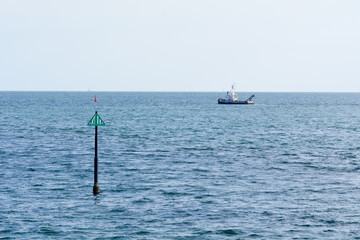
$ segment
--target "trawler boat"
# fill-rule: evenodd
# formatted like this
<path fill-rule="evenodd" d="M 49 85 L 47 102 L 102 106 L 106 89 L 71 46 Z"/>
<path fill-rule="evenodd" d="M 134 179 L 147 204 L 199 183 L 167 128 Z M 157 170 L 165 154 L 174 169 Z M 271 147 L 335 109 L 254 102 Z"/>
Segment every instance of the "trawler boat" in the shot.
<path fill-rule="evenodd" d="M 235 86 L 233 83 L 231 91 L 227 91 L 227 93 L 226 98 L 219 98 L 218 100 L 218 104 L 253 104 L 255 103 L 251 100 L 255 97 L 255 95 L 251 95 L 247 100 L 239 100 L 238 97 L 237 93 L 235 93 Z"/>

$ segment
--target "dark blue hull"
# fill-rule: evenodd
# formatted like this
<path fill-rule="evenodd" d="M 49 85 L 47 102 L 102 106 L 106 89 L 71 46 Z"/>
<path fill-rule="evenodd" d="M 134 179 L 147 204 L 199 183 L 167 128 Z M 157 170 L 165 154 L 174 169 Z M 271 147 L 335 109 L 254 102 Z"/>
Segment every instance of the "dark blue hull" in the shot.
<path fill-rule="evenodd" d="M 250 101 L 231 101 L 223 99 L 218 99 L 218 104 L 244 104 L 242 105 L 247 104 L 254 104 L 254 102 Z"/>

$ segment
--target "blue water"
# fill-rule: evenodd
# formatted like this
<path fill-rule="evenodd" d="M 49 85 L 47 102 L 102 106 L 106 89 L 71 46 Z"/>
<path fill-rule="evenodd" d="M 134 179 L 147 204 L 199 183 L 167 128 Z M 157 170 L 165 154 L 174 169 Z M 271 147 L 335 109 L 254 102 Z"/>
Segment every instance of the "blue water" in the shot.
<path fill-rule="evenodd" d="M 0 92 L 0 239 L 262 239 L 325 239 L 347 239 L 360 238 L 360 93 L 255 93 L 255 105 L 218 105 L 216 101 L 222 93 L 154 93 Z M 99 101 L 96 108 L 107 126 L 99 127 L 99 183 L 101 194 L 92 196 L 94 145 L 94 128 L 86 125 L 95 111 L 93 100 L 95 93 Z M 240 98 L 246 98 L 251 93 L 245 93 Z"/>

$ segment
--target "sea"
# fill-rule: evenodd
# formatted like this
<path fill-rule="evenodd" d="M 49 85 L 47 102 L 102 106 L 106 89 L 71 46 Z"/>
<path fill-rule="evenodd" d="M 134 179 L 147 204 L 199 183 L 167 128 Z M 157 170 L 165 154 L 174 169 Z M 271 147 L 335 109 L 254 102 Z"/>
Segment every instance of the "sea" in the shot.
<path fill-rule="evenodd" d="M 360 93 L 255 93 L 254 105 L 219 105 L 216 100 L 225 93 L 217 92 L 0 92 L 0 239 L 224 239 L 360 239 Z M 96 110 L 106 125 L 98 127 L 99 186 L 101 194 L 93 195 L 94 173 L 94 147 L 95 131 L 93 126 L 86 126 Z M 254 93 L 240 93 L 240 98 L 245 99 Z"/>

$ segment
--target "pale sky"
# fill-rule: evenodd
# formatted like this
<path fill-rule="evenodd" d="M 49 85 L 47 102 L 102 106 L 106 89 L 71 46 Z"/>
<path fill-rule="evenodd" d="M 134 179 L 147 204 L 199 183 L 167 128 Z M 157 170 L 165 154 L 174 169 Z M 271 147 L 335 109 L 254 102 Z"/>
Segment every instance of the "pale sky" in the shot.
<path fill-rule="evenodd" d="M 264 91 L 329 92 L 360 92 L 360 0 L 171 0 L 0 0 L 0 90 L 5 91 L 166 91 L 223 91 L 229 89 L 232 83 L 237 83 L 237 91 L 258 92 Z"/>

